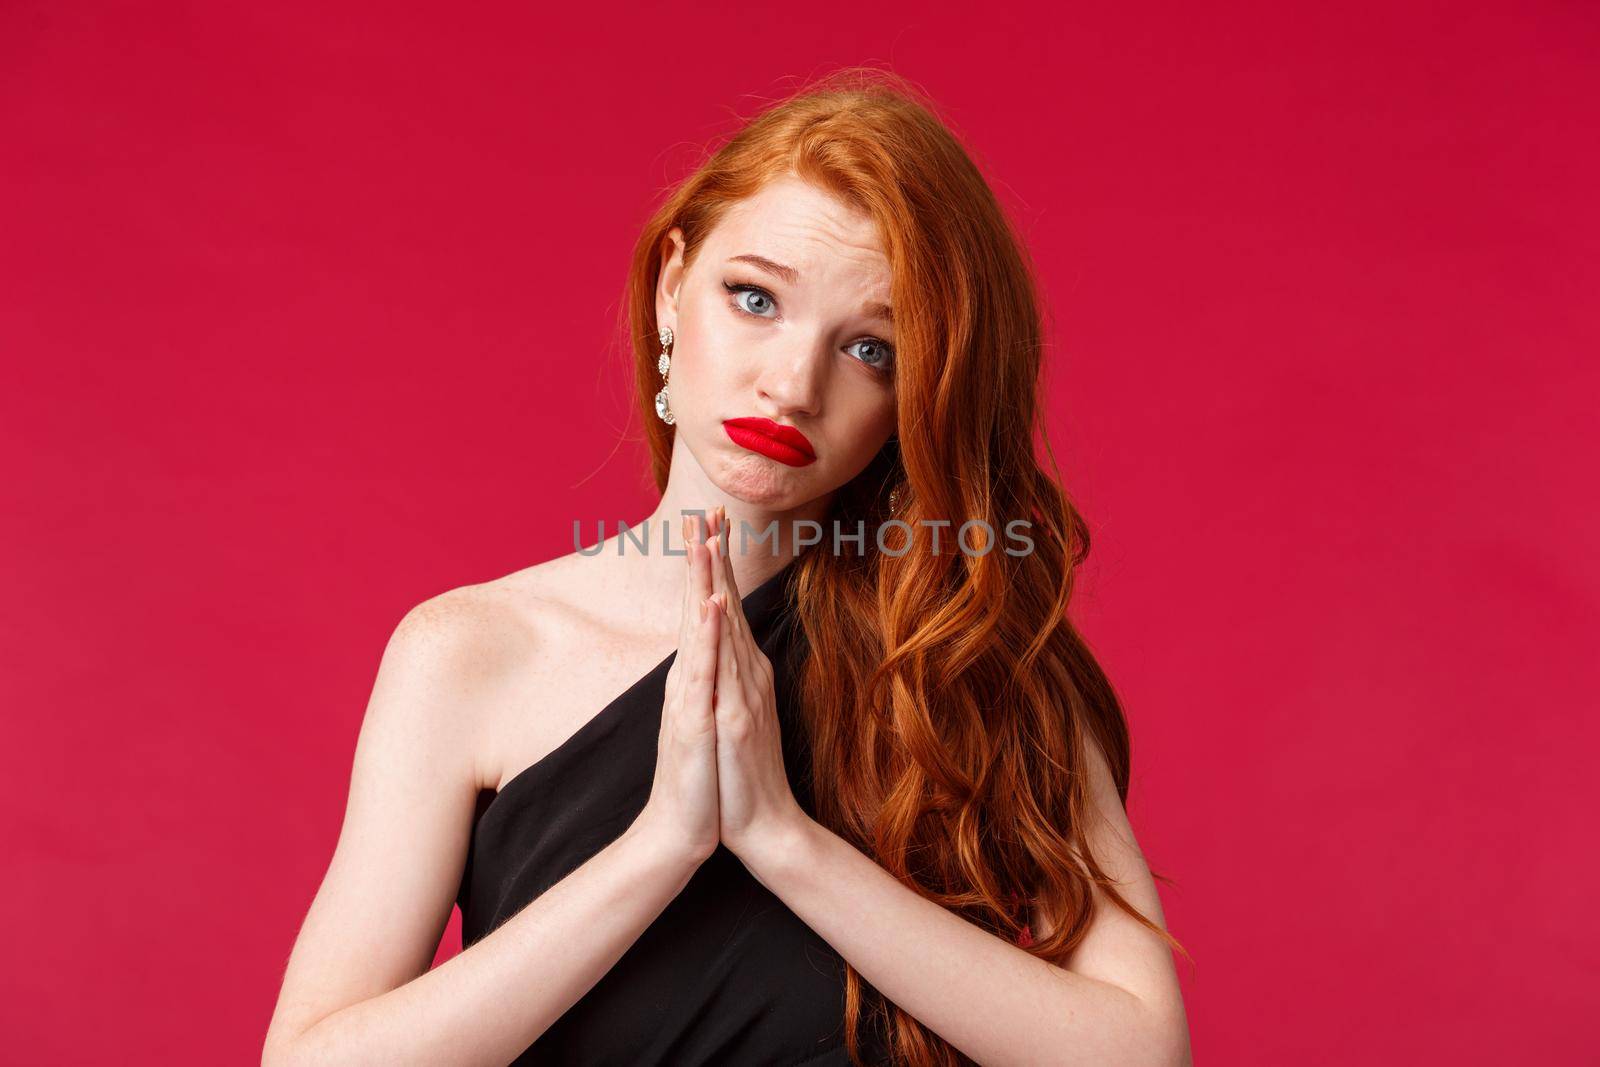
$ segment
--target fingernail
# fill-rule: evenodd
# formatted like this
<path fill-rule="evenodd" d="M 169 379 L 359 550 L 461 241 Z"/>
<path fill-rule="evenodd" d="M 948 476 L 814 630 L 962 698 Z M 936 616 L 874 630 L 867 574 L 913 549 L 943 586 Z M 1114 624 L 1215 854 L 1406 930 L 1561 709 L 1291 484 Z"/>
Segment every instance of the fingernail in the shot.
<path fill-rule="evenodd" d="M 707 617 L 707 605 L 704 599 L 699 604 L 699 610 L 700 620 L 702 623 L 706 621 Z"/>

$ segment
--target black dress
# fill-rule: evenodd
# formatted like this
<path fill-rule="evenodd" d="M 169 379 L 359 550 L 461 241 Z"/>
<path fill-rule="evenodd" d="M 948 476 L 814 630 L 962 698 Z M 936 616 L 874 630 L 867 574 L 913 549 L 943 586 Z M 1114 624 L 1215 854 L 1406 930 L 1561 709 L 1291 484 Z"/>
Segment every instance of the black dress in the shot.
<path fill-rule="evenodd" d="M 844 1048 L 844 974 L 842 957 L 751 875 L 732 852 L 719 845 L 680 892 L 599 981 L 516 1059 L 515 1064 L 672 1065 L 730 1064 L 781 1067 L 840 1067 L 851 1062 Z M 649 796 L 654 773 L 665 680 L 674 652 L 605 707 L 554 750 L 495 791 L 482 791 L 459 892 L 464 947 L 475 943 L 618 837 L 641 811 Z M 800 806 L 814 815 L 809 782 L 809 753 L 792 694 L 802 635 L 793 620 L 792 562 L 742 598 L 754 638 L 773 663 L 786 769 Z M 866 1063 L 888 1063 L 881 1040 L 870 1025 L 862 1025 Z M 863 986 L 869 1006 L 875 993 Z"/>

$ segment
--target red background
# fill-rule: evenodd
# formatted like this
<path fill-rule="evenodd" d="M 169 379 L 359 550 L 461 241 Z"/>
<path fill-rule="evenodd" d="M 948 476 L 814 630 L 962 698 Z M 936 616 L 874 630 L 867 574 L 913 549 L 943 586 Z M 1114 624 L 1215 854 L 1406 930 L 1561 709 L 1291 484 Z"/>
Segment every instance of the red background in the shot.
<path fill-rule="evenodd" d="M 637 519 L 652 503 L 612 327 L 635 228 L 697 148 L 787 82 L 847 62 L 886 64 L 927 86 L 985 167 L 1036 254 L 1052 315 L 1051 433 L 1097 538 L 1076 614 L 1126 699 L 1136 744 L 1132 815 L 1177 935 L 1198 1063 L 1574 1062 L 1593 1057 L 1600 946 L 1593 917 L 1599 518 L 1595 501 L 1600 15 L 1583 3 L 932 7 L 927 4 L 590 8 L 568 17 L 520 5 L 12 3 L 0 7 L 0 439 L 3 467 L 5 915 L 11 916 L 0 1057 L 19 1062 L 247 1062 L 256 1059 L 289 949 L 336 840 L 357 729 L 384 640 L 418 600 L 570 551 L 572 518 Z"/>

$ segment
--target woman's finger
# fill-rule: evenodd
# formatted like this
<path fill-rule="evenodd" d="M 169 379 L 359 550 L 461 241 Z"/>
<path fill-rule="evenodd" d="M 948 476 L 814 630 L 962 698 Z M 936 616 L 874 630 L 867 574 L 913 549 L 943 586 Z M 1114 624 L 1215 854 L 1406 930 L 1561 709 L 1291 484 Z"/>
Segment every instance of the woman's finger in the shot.
<path fill-rule="evenodd" d="M 715 617 L 719 609 L 717 603 L 707 600 L 716 594 L 714 564 L 706 540 L 709 533 L 709 522 L 705 516 L 696 516 L 696 534 L 691 566 L 692 582 L 692 594 L 696 605 L 705 604 L 705 617 L 700 622 L 695 636 L 698 646 L 691 653 L 691 660 L 701 665 L 706 676 L 698 683 L 705 690 L 696 696 L 708 714 L 714 706 L 713 701 L 719 631 Z"/>
<path fill-rule="evenodd" d="M 698 620 L 698 609 L 696 603 L 692 598 L 692 590 L 688 577 L 690 557 L 688 549 L 693 545 L 693 528 L 690 516 L 685 515 L 681 517 L 681 531 L 685 549 L 685 579 L 680 600 L 680 623 L 678 633 L 678 647 L 682 648 L 690 633 L 692 622 Z"/>
<path fill-rule="evenodd" d="M 750 632 L 742 604 L 742 594 L 738 586 L 731 563 L 731 552 L 726 551 L 727 545 L 721 558 L 724 586 L 728 593 L 728 605 L 734 633 L 750 638 Z"/>
<path fill-rule="evenodd" d="M 719 616 L 718 661 L 719 684 L 718 691 L 718 704 L 725 712 L 727 699 L 740 691 L 742 672 L 740 668 L 740 658 L 737 653 L 737 639 L 733 633 L 730 610 L 725 599 L 720 604 Z"/>
<path fill-rule="evenodd" d="M 724 587 L 727 593 L 727 611 L 731 624 L 724 641 L 731 645 L 738 668 L 739 677 L 751 682 L 763 673 L 761 666 L 762 654 L 756 642 L 743 607 L 743 599 L 731 562 L 731 552 L 725 550 L 719 559 L 713 560 L 713 564 L 721 562 Z M 727 535 L 731 539 L 731 529 Z M 722 526 L 727 526 L 725 519 Z"/>
<path fill-rule="evenodd" d="M 727 622 L 720 639 L 733 663 L 732 677 L 748 680 L 755 676 L 755 664 L 756 648 L 753 636 L 743 615 L 742 603 L 731 596 L 725 608 Z M 732 582 L 730 566 L 727 581 Z"/>
<path fill-rule="evenodd" d="M 705 529 L 704 519 L 697 515 L 692 517 L 694 534 L 686 545 L 688 553 L 689 587 L 691 603 L 695 606 L 696 614 L 693 618 L 698 619 L 698 606 L 712 593 L 710 563 L 709 556 L 704 547 Z"/>
<path fill-rule="evenodd" d="M 743 609 L 742 598 L 731 563 L 731 554 L 725 541 L 722 554 L 712 560 L 714 567 L 720 566 L 723 587 L 727 595 L 727 611 L 730 621 L 728 637 L 740 666 L 741 677 L 750 677 L 754 667 L 755 641 Z"/>
<path fill-rule="evenodd" d="M 704 617 L 698 626 L 695 640 L 691 644 L 687 687 L 683 699 L 683 706 L 693 720 L 700 722 L 715 721 L 715 687 L 718 665 L 721 610 L 715 599 L 706 600 Z"/>
<path fill-rule="evenodd" d="M 724 575 L 725 569 L 720 558 L 721 550 L 721 535 L 715 530 L 715 512 L 713 518 L 711 531 L 704 544 L 708 557 L 708 568 L 711 593 L 725 593 Z"/>
<path fill-rule="evenodd" d="M 701 617 L 698 603 L 693 598 L 692 582 L 690 578 L 690 551 L 694 542 L 691 516 L 685 515 L 680 519 L 685 546 L 686 563 L 684 581 L 680 599 L 680 615 L 675 656 L 666 676 L 665 691 L 668 706 L 674 705 L 681 688 L 683 653 L 695 632 Z"/>
<path fill-rule="evenodd" d="M 719 504 L 712 512 L 709 527 L 711 533 L 706 542 L 713 592 L 720 594 L 721 606 L 728 623 L 719 636 L 719 644 L 726 655 L 719 653 L 719 662 L 725 662 L 724 673 L 730 679 L 751 678 L 754 667 L 754 644 L 743 609 L 730 559 L 731 532 L 728 526 L 725 507 Z"/>

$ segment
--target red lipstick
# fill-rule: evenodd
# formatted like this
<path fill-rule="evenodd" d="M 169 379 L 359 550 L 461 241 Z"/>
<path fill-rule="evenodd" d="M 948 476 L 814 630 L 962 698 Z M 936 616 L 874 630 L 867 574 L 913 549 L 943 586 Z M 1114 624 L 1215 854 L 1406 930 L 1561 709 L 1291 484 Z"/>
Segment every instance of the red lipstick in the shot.
<path fill-rule="evenodd" d="M 814 448 L 804 434 L 794 427 L 776 423 L 768 419 L 755 417 L 727 419 L 723 424 L 727 434 L 735 443 L 745 448 L 791 466 L 805 466 L 816 459 Z"/>

